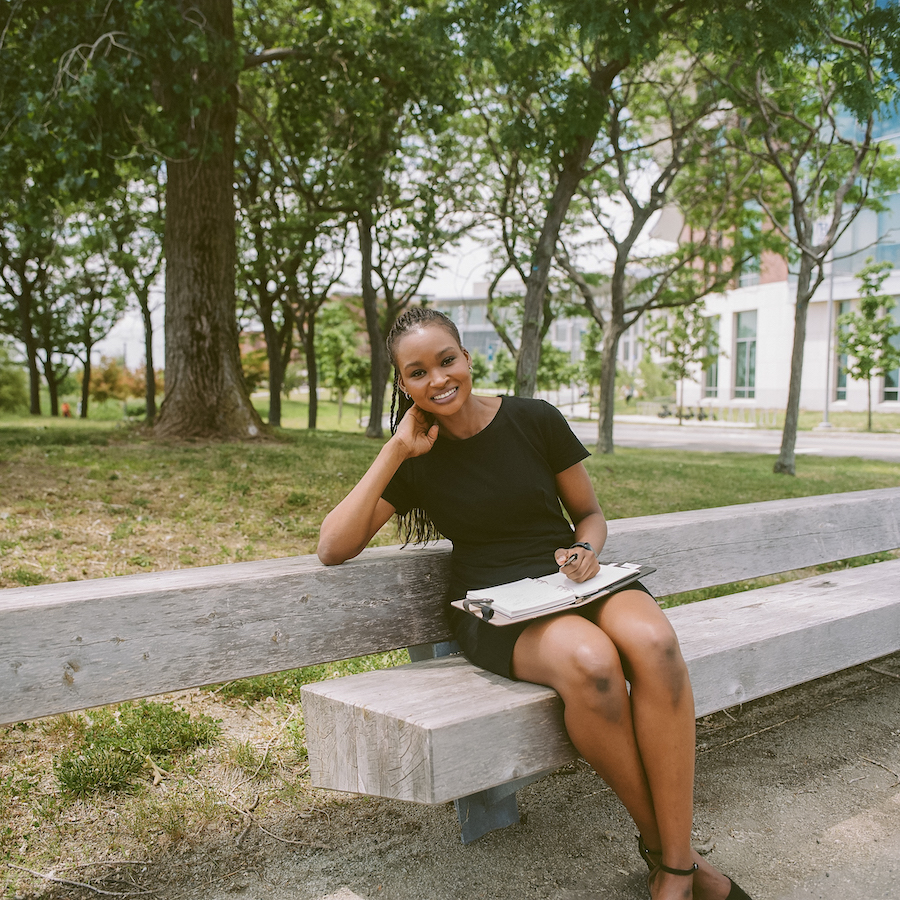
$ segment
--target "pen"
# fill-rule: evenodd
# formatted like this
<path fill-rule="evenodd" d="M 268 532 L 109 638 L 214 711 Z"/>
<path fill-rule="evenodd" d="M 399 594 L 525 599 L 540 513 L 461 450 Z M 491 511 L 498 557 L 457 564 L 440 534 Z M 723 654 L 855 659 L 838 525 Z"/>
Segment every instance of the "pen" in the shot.
<path fill-rule="evenodd" d="M 560 567 L 560 569 L 568 565 L 573 562 L 577 561 L 578 558 L 577 553 L 569 557 Z"/>

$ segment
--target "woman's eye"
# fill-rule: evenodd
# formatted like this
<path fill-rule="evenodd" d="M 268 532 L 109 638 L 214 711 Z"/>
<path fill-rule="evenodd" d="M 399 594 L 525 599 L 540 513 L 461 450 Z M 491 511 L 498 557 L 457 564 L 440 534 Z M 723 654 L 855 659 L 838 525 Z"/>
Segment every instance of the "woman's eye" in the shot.
<path fill-rule="evenodd" d="M 446 358 L 442 361 L 442 365 L 446 366 L 451 364 L 455 361 L 455 357 L 451 356 Z"/>
<path fill-rule="evenodd" d="M 411 377 L 413 378 L 417 378 L 421 377 L 425 374 L 423 370 L 416 370 L 411 373 Z"/>

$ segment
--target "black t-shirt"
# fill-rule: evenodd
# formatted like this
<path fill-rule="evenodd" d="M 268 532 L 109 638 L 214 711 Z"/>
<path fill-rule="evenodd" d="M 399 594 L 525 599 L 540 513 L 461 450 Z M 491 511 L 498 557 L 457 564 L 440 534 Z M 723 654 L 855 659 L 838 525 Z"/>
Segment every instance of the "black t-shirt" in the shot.
<path fill-rule="evenodd" d="M 504 396 L 493 420 L 484 430 L 461 442 L 440 436 L 428 454 L 405 461 L 381 495 L 401 514 L 419 506 L 428 513 L 438 530 L 453 543 L 450 600 L 463 596 L 465 591 L 557 571 L 553 551 L 570 545 L 574 531 L 562 513 L 554 476 L 590 455 L 571 430 L 559 410 L 544 401 Z"/>

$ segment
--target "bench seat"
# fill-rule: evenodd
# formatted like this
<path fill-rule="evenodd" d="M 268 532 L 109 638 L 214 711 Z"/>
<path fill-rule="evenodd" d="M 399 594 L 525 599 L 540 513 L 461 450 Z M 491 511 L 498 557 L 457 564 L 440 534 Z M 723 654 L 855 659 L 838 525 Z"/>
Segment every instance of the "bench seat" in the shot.
<path fill-rule="evenodd" d="M 508 680 L 477 668 L 458 655 L 304 686 L 302 694 L 311 775 L 314 786 L 431 804 L 439 804 L 557 768 L 577 756 L 563 728 L 561 700 L 548 688 Z M 678 634 L 691 675 L 698 717 L 900 650 L 900 560 L 890 560 L 666 610 Z"/>

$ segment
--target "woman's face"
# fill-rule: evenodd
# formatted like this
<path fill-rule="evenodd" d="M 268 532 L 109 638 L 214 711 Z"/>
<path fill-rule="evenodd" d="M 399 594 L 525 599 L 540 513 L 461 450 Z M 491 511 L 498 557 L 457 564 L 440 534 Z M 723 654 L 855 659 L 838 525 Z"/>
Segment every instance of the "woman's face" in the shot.
<path fill-rule="evenodd" d="M 394 346 L 395 363 L 400 377 L 400 386 L 420 409 L 442 416 L 449 415 L 459 410 L 471 393 L 472 383 L 469 367 L 470 357 L 448 330 L 435 324 L 416 328 L 406 333 Z"/>

